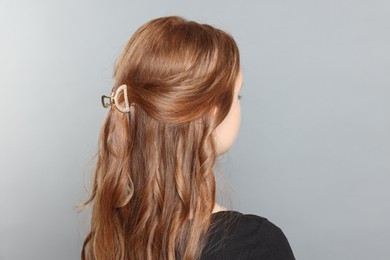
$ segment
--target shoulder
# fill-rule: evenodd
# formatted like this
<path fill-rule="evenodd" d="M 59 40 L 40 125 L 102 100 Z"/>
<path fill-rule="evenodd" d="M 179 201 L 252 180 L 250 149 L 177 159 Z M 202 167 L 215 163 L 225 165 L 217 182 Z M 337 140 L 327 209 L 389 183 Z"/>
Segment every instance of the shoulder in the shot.
<path fill-rule="evenodd" d="M 213 221 L 215 225 L 209 242 L 216 244 L 225 244 L 221 247 L 214 247 L 214 259 L 272 259 L 277 260 L 281 259 L 286 260 L 295 259 L 287 239 L 281 229 L 264 217 L 252 214 L 245 214 L 235 211 L 229 211 L 213 214 Z M 210 249 L 211 244 L 207 244 L 206 248 Z M 220 258 L 222 256 L 225 258 Z"/>
<path fill-rule="evenodd" d="M 252 247 L 250 251 L 249 259 L 276 259 L 280 260 L 295 259 L 292 250 L 286 237 L 282 230 L 277 226 L 271 222 L 267 219 L 254 215 L 245 215 L 253 221 L 258 223 L 257 228 L 256 226 L 257 231 L 255 236 L 253 239 Z"/>

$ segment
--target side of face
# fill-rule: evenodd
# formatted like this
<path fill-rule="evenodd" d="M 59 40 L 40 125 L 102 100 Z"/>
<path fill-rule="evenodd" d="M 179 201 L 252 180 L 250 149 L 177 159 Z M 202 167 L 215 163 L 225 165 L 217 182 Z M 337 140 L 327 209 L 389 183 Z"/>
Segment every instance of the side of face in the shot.
<path fill-rule="evenodd" d="M 214 135 L 215 137 L 217 149 L 217 155 L 219 156 L 227 152 L 233 144 L 238 134 L 240 126 L 241 116 L 241 110 L 240 106 L 239 93 L 241 89 L 242 85 L 243 78 L 242 77 L 242 73 L 240 72 L 237 77 L 235 85 L 233 102 L 228 114 L 222 122 L 216 127 Z"/>

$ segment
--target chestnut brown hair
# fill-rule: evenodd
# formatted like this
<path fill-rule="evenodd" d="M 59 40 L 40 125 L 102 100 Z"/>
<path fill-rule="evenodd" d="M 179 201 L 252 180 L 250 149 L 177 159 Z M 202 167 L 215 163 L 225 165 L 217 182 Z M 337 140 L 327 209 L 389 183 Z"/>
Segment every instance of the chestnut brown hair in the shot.
<path fill-rule="evenodd" d="M 117 61 L 115 66 L 113 91 L 123 84 L 128 86 L 127 97 L 132 106 L 131 113 L 122 113 L 112 107 L 108 113 L 100 133 L 96 168 L 93 180 L 92 191 L 84 206 L 92 205 L 91 228 L 83 244 L 82 259 L 140 259 L 144 260 L 169 259 L 195 260 L 199 258 L 204 247 L 210 227 L 212 212 L 215 202 L 215 178 L 213 168 L 217 157 L 215 140 L 213 134 L 214 130 L 228 114 L 233 100 L 235 82 L 240 70 L 239 51 L 233 38 L 225 32 L 212 26 L 191 21 L 178 17 L 162 17 L 148 22 L 139 28 L 130 39 Z"/>

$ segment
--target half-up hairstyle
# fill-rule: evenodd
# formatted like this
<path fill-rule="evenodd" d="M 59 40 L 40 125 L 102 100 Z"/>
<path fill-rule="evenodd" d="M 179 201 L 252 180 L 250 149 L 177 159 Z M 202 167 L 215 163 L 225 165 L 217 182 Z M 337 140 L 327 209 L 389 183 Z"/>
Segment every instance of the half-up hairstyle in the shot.
<path fill-rule="evenodd" d="M 230 35 L 209 25 L 201 24 L 178 17 L 163 17 L 151 21 L 140 27 L 130 39 L 117 61 L 115 66 L 113 91 L 123 84 L 127 84 L 127 97 L 131 105 L 131 112 L 123 113 L 113 108 L 109 110 L 100 134 L 97 161 L 91 195 L 84 205 L 92 205 L 91 229 L 84 242 L 81 259 L 116 260 L 133 259 L 138 260 L 199 259 L 205 244 L 210 226 L 216 191 L 213 167 L 217 157 L 215 140 L 213 134 L 214 130 L 227 115 L 233 102 L 234 86 L 240 69 L 239 52 L 235 42 Z M 122 96 L 118 101 L 125 102 Z"/>

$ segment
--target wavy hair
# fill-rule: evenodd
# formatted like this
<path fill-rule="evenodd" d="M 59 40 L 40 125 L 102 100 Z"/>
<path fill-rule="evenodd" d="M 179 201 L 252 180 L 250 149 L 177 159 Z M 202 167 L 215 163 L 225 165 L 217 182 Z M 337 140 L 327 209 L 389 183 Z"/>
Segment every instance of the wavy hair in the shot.
<path fill-rule="evenodd" d="M 122 113 L 111 107 L 100 132 L 96 167 L 90 197 L 84 202 L 83 206 L 92 205 L 91 227 L 84 243 L 81 255 L 83 259 L 133 259 L 152 260 L 181 259 L 188 260 L 199 259 L 210 229 L 212 212 L 215 203 L 216 189 L 213 167 L 217 157 L 215 140 L 213 134 L 214 130 L 228 114 L 233 101 L 234 85 L 240 69 L 239 52 L 234 39 L 224 31 L 205 24 L 201 24 L 175 16 L 155 19 L 141 26 L 130 39 L 115 64 L 113 92 L 124 83 L 128 86 L 128 99 L 133 105 L 130 113 Z"/>

